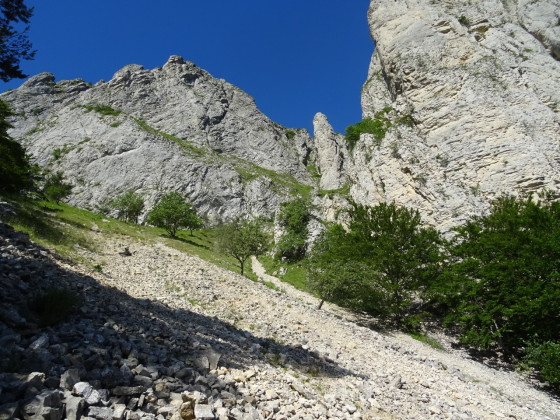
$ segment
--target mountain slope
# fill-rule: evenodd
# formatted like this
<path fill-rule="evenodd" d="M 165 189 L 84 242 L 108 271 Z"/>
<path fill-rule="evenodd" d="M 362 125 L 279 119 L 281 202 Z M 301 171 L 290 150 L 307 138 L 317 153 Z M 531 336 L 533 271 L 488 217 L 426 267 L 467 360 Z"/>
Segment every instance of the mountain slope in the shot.
<path fill-rule="evenodd" d="M 109 82 L 99 82 L 92 86 L 79 79 L 55 83 L 53 74 L 43 73 L 29 79 L 18 89 L 2 94 L 1 99 L 9 103 L 15 114 L 11 135 L 24 144 L 37 162 L 43 167 L 64 171 L 77 187 L 69 200 L 71 204 L 91 208 L 102 204 L 104 200 L 131 188 L 145 195 L 149 209 L 166 190 L 179 191 L 193 201 L 198 210 L 212 221 L 227 220 L 241 214 L 270 216 L 281 201 L 302 191 L 309 191 L 313 183 L 306 167 L 313 160 L 313 141 L 305 130 L 289 130 L 270 120 L 259 111 L 250 96 L 223 80 L 216 79 L 203 70 L 177 56 L 172 56 L 163 67 L 148 71 L 137 65 L 129 65 L 118 71 Z"/>

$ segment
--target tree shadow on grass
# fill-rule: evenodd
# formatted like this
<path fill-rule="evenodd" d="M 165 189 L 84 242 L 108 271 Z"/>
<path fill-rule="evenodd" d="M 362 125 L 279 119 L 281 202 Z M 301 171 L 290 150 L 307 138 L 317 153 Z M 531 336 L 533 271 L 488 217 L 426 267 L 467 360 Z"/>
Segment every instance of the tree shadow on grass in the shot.
<path fill-rule="evenodd" d="M 180 241 L 180 242 L 188 244 L 196 247 L 201 248 L 208 250 L 210 250 L 210 247 L 206 245 L 198 243 L 190 239 L 177 236 L 174 238 L 168 235 L 166 235 L 167 238 Z"/>

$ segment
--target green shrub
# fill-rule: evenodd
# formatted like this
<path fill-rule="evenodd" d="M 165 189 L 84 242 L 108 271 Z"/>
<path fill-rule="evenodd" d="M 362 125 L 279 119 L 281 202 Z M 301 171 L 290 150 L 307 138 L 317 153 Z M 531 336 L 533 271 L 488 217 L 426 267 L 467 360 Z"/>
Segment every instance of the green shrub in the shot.
<path fill-rule="evenodd" d="M 57 171 L 56 173 L 52 174 L 46 176 L 45 181 L 43 188 L 43 193 L 47 198 L 56 202 L 56 204 L 59 204 L 60 200 L 69 196 L 73 188 L 73 185 L 68 183 L 64 182 L 64 175 L 62 171 Z"/>
<path fill-rule="evenodd" d="M 542 378 L 557 386 L 560 385 L 560 343 L 558 342 L 548 341 L 540 344 L 532 344 L 528 347 L 524 358 L 524 362 L 531 366 L 535 367 L 541 374 Z"/>
<path fill-rule="evenodd" d="M 130 190 L 125 193 L 117 197 L 109 202 L 109 206 L 118 212 L 118 218 L 128 222 L 137 223 L 138 219 L 144 208 L 144 199 L 134 191 Z"/>
<path fill-rule="evenodd" d="M 307 226 L 311 217 L 310 210 L 310 204 L 307 199 L 298 198 L 293 201 L 282 203 L 278 215 L 278 223 L 284 228 L 285 232 L 279 240 L 277 246 L 278 248 L 277 259 L 285 259 L 290 262 L 298 261 L 304 258 L 306 251 L 306 243 L 308 234 L 308 230 Z"/>
<path fill-rule="evenodd" d="M 93 110 L 94 111 L 103 115 L 110 115 L 117 116 L 121 114 L 121 110 L 116 110 L 111 107 L 107 105 L 86 105 L 82 107 L 84 108 L 89 112 Z"/>
<path fill-rule="evenodd" d="M 415 315 L 414 301 L 421 297 L 423 292 L 440 274 L 443 259 L 440 248 L 441 240 L 437 232 L 432 228 L 422 227 L 419 211 L 399 207 L 395 204 L 382 203 L 373 207 L 354 204 L 348 214 L 350 219 L 346 228 L 340 225 L 335 225 L 325 232 L 315 245 L 311 254 L 309 275 L 312 288 L 316 290 L 321 298 L 334 301 L 354 309 L 358 309 L 386 319 L 393 319 L 400 323 Z"/>
<path fill-rule="evenodd" d="M 445 282 L 440 285 L 441 299 L 447 307 L 447 323 L 461 327 L 463 332 L 463 341 L 479 348 L 499 347 L 508 354 L 521 352 L 526 342 L 537 335 L 542 342 L 549 341 L 559 342 L 560 335 L 560 202 L 555 202 L 546 196 L 542 201 L 534 202 L 528 198 L 502 197 L 494 201 L 491 212 L 488 216 L 475 217 L 463 226 L 456 228 L 456 235 L 448 246 L 452 265 Z"/>
<path fill-rule="evenodd" d="M 263 231 L 261 220 L 257 219 L 250 221 L 238 219 L 221 226 L 216 231 L 216 241 L 215 246 L 218 252 L 225 254 L 234 258 L 239 262 L 241 275 L 244 275 L 244 264 L 251 255 L 257 256 L 262 255 L 268 247 L 269 238 Z"/>
<path fill-rule="evenodd" d="M 468 18 L 466 16 L 462 15 L 463 16 L 460 16 L 458 20 L 461 25 L 466 26 L 470 26 L 470 22 Z"/>
<path fill-rule="evenodd" d="M 29 307 L 32 313 L 37 319 L 40 325 L 43 326 L 53 325 L 61 321 L 74 311 L 79 302 L 77 294 L 71 290 L 54 288 L 51 288 L 46 291 L 35 296 L 29 303 Z"/>
<path fill-rule="evenodd" d="M 289 138 L 287 139 L 292 139 L 294 138 L 296 134 L 295 131 L 289 129 L 287 130 L 286 131 L 286 136 Z"/>
<path fill-rule="evenodd" d="M 404 125 L 411 128 L 415 126 L 415 123 L 411 115 L 412 114 L 406 114 L 398 117 L 395 121 L 396 125 Z"/>
<path fill-rule="evenodd" d="M 191 203 L 187 202 L 178 192 L 171 192 L 163 196 L 158 204 L 151 210 L 146 219 L 146 223 L 165 229 L 172 238 L 176 238 L 176 232 L 181 229 L 189 229 L 192 237 L 193 230 L 200 229 L 203 225 Z"/>
<path fill-rule="evenodd" d="M 360 134 L 372 134 L 378 146 L 379 145 L 389 129 L 392 125 L 389 119 L 385 117 L 385 114 L 391 111 L 392 107 L 386 107 L 375 115 L 375 119 L 367 118 L 355 124 L 348 126 L 345 131 L 345 137 L 350 150 L 353 150 L 360 138 Z"/>

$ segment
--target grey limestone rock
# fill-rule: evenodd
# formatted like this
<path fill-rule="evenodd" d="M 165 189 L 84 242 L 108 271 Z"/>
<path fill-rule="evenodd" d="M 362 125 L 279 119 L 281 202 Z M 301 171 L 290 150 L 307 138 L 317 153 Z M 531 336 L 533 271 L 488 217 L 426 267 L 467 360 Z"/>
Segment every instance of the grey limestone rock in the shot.
<path fill-rule="evenodd" d="M 269 119 L 259 111 L 252 97 L 222 79 L 216 79 L 193 63 L 173 55 L 162 67 L 150 70 L 134 64 L 126 66 L 117 72 L 109 82 L 101 82 L 91 86 L 80 79 L 56 83 L 53 73 L 42 73 L 30 78 L 20 88 L 0 95 L 14 111 L 12 136 L 22 143 L 40 166 L 62 171 L 75 186 L 69 204 L 92 209 L 105 207 L 108 200 L 130 189 L 145 196 L 148 212 L 166 191 L 178 191 L 193 203 L 201 215 L 213 222 L 231 219 L 242 214 L 272 216 L 280 203 L 296 193 L 295 185 L 313 183 L 306 167 L 314 157 L 313 140 L 305 130 L 285 128 Z"/>
<path fill-rule="evenodd" d="M 347 180 L 344 164 L 348 157 L 348 153 L 343 136 L 334 132 L 325 115 L 321 113 L 317 113 L 313 119 L 314 129 L 315 143 L 317 151 L 317 168 L 320 175 L 320 188 L 324 190 L 335 190 L 343 187 Z"/>
<path fill-rule="evenodd" d="M 450 2 L 371 0 L 368 19 L 375 50 L 362 92 L 363 117 L 376 118 L 385 107 L 391 108 L 386 115 L 393 124 L 380 143 L 366 133 L 353 151 L 349 171 L 352 198 L 362 203 L 374 204 L 380 201 L 391 201 L 419 209 L 426 220 L 444 230 L 488 209 L 490 201 L 498 195 L 532 193 L 546 189 L 559 194 L 560 165 L 557 157 L 560 140 L 560 62 L 553 57 L 558 38 L 560 5 L 557 1 L 518 1 Z"/>

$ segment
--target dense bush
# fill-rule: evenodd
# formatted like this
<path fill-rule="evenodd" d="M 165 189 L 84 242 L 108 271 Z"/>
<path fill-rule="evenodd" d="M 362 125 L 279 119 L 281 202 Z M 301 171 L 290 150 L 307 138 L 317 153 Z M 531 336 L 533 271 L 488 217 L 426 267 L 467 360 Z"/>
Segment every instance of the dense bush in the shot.
<path fill-rule="evenodd" d="M 504 197 L 494 201 L 491 214 L 473 219 L 463 226 L 456 229 L 456 235 L 449 248 L 453 263 L 445 283 L 440 285 L 441 300 L 447 305 L 447 323 L 459 325 L 463 331 L 463 339 L 466 343 L 482 348 L 499 347 L 509 354 L 520 352 L 525 343 L 537 335 L 540 342 L 551 340 L 557 342 L 560 337 L 560 203 L 545 199 L 539 202 L 509 197 Z"/>
<path fill-rule="evenodd" d="M 524 362 L 531 366 L 536 367 L 540 372 L 542 378 L 555 385 L 560 386 L 560 343 L 549 341 L 538 344 L 530 344 L 527 349 L 524 359 Z"/>
<path fill-rule="evenodd" d="M 383 318 L 391 318 L 399 322 L 415 314 L 414 304 L 419 295 L 440 275 L 442 256 L 440 249 L 441 240 L 435 229 L 422 227 L 419 212 L 391 204 L 382 203 L 376 206 L 371 207 L 354 204 L 352 209 L 349 213 L 350 219 L 347 230 L 339 225 L 332 226 L 318 241 L 311 256 L 309 274 L 310 284 L 318 293 L 321 298 L 336 301 Z"/>
<path fill-rule="evenodd" d="M 203 224 L 197 215 L 191 203 L 187 202 L 178 192 L 171 192 L 163 196 L 158 204 L 151 210 L 146 219 L 146 223 L 165 229 L 173 239 L 179 229 L 187 229 L 191 231 L 191 236 L 193 230 L 201 228 Z"/>
<path fill-rule="evenodd" d="M 285 232 L 279 240 L 277 244 L 278 249 L 277 258 L 286 260 L 290 262 L 298 261 L 304 258 L 306 253 L 306 244 L 308 233 L 308 225 L 310 218 L 310 204 L 307 199 L 298 198 L 293 201 L 282 203 L 277 218 L 279 225 L 283 228 Z"/>

